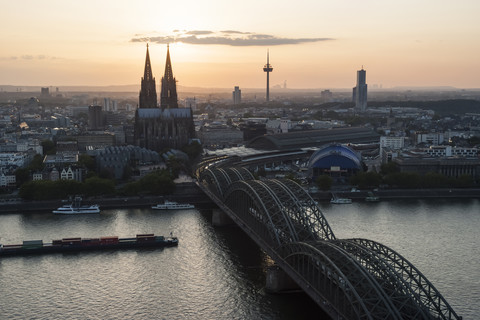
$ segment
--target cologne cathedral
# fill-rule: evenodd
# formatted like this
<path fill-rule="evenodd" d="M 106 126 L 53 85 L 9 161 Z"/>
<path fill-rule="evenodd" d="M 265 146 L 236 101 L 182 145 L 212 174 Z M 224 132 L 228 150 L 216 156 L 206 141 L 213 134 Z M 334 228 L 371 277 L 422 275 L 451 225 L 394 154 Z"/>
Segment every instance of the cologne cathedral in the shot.
<path fill-rule="evenodd" d="M 148 44 L 147 48 L 144 75 L 141 81 L 141 88 L 139 96 L 139 105 L 135 114 L 135 124 L 134 133 L 135 145 L 159 152 L 169 148 L 178 149 L 189 143 L 190 139 L 194 138 L 195 132 L 192 112 L 191 108 L 179 108 L 178 103 L 176 87 L 176 81 L 173 75 L 169 51 L 169 47 L 167 45 L 167 56 L 164 76 L 161 80 L 160 107 L 157 103 L 156 84 L 152 72 L 149 55 Z"/>

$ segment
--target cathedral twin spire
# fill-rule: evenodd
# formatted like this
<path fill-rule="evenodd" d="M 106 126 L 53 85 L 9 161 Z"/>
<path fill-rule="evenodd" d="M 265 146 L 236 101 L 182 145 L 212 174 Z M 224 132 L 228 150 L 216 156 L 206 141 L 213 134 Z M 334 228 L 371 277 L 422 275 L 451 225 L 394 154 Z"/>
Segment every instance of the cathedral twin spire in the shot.
<path fill-rule="evenodd" d="M 169 51 L 169 47 L 167 44 L 167 54 L 165 70 L 164 76 L 161 81 L 161 94 L 160 103 L 162 109 L 169 108 L 178 108 L 177 94 L 176 89 L 176 80 L 173 76 L 173 74 L 170 57 Z"/>
<path fill-rule="evenodd" d="M 150 60 L 149 54 L 148 43 L 147 48 L 146 55 L 144 75 L 141 80 L 141 90 L 139 96 L 139 108 L 157 108 L 157 99 L 155 78 L 153 77 Z"/>
<path fill-rule="evenodd" d="M 152 72 L 149 54 L 148 45 L 147 43 L 147 48 L 145 64 L 144 76 L 141 81 L 141 89 L 139 97 L 139 108 L 157 108 L 157 100 L 155 79 Z M 169 46 L 167 46 L 167 56 L 164 76 L 161 81 L 160 107 L 163 109 L 168 108 L 178 108 L 177 94 L 176 89 L 176 81 L 173 75 L 169 51 Z"/>

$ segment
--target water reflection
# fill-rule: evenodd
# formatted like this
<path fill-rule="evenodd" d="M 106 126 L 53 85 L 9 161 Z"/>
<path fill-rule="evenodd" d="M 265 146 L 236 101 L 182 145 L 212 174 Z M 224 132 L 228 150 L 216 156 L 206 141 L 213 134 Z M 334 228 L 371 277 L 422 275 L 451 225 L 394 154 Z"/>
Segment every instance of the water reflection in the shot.
<path fill-rule="evenodd" d="M 322 318 L 316 305 L 304 294 L 283 296 L 264 293 L 265 269 L 269 264 L 267 256 L 237 227 L 214 228 L 211 224 L 211 213 L 193 210 L 160 212 L 148 209 L 104 210 L 100 215 L 60 216 L 42 213 L 0 215 L 0 234 L 2 243 L 16 243 L 29 239 L 40 239 L 48 241 L 65 237 L 132 236 L 139 233 L 153 233 L 166 236 L 172 231 L 180 240 L 179 246 L 174 248 L 101 252 L 86 252 L 0 259 L 0 310 L 7 319 L 99 318 L 106 319 L 125 318 L 186 319 L 311 319 L 313 314 Z M 363 237 L 383 243 L 402 254 L 424 273 L 447 299 L 457 312 L 465 318 L 473 318 L 480 305 L 477 298 L 480 293 L 479 270 L 480 257 L 478 231 L 480 227 L 479 200 L 447 201 L 410 200 L 373 203 L 361 202 L 337 206 L 320 203 L 320 207 L 337 238 Z"/>

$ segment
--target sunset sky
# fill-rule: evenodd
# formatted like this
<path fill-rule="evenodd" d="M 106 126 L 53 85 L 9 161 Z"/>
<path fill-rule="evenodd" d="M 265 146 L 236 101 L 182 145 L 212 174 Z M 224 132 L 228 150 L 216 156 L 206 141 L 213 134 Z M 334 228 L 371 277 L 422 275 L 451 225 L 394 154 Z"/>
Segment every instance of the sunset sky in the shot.
<path fill-rule="evenodd" d="M 189 1 L 176 0 L 168 1 L 85 0 L 81 1 L 53 0 L 0 0 L 2 16 L 0 34 L 0 85 L 37 85 L 42 86 L 139 84 L 143 71 L 147 40 L 150 45 L 150 54 L 153 72 L 158 84 L 163 74 L 166 54 L 166 43 L 169 43 L 174 75 L 181 86 L 258 88 L 265 86 L 265 76 L 262 70 L 268 48 L 274 69 L 270 79 L 271 86 L 287 81 L 288 88 L 349 88 L 355 85 L 356 71 L 365 66 L 369 86 L 380 84 L 385 88 L 397 86 L 454 86 L 460 88 L 480 88 L 480 0 L 406 0 L 402 1 L 374 0 L 355 1 L 291 0 L 264 1 L 254 0 L 232 1 L 219 0 Z"/>

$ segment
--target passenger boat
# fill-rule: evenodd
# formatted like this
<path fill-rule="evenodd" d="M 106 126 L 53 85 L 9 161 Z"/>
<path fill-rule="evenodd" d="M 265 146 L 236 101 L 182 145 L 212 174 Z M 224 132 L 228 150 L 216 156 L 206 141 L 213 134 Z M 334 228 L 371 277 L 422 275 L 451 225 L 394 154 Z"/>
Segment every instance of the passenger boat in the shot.
<path fill-rule="evenodd" d="M 190 204 L 183 204 L 172 201 L 165 200 L 163 204 L 158 204 L 154 206 L 150 207 L 153 209 L 160 210 L 170 210 L 189 209 L 194 209 L 195 207 L 194 205 Z"/>
<path fill-rule="evenodd" d="M 379 196 L 374 195 L 372 192 L 368 192 L 368 196 L 365 199 L 365 201 L 370 202 L 378 202 L 380 200 Z"/>
<path fill-rule="evenodd" d="M 335 204 L 348 204 L 352 203 L 352 199 L 346 198 L 332 198 L 330 202 L 330 203 Z"/>
<path fill-rule="evenodd" d="M 348 204 L 352 203 L 352 199 L 346 198 L 337 197 L 335 194 L 332 194 L 332 197 L 330 203 L 333 204 Z"/>
<path fill-rule="evenodd" d="M 75 197 L 74 201 L 70 204 L 68 205 L 64 205 L 52 211 L 55 214 L 72 215 L 77 214 L 81 214 L 100 213 L 100 209 L 98 205 L 81 205 L 82 198 L 80 197 Z"/>

